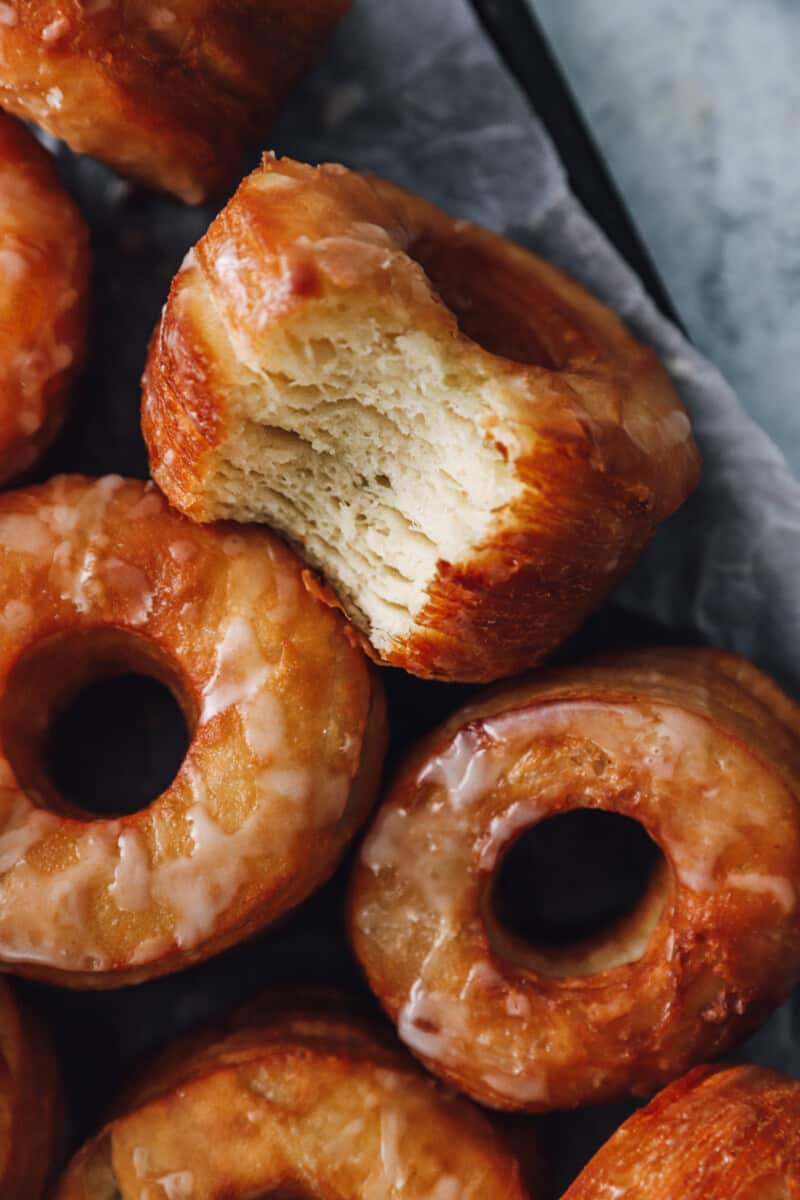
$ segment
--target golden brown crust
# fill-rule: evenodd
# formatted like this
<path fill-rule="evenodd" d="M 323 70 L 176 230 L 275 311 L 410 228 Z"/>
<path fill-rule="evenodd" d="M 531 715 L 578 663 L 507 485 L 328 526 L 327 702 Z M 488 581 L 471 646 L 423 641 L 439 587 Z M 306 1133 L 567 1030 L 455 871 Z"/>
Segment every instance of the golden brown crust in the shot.
<path fill-rule="evenodd" d="M 352 942 L 372 988 L 398 1026 L 401 1037 L 430 1069 L 487 1105 L 533 1111 L 571 1107 L 651 1091 L 704 1057 L 724 1052 L 780 1002 L 800 975 L 800 934 L 797 920 L 800 861 L 800 709 L 752 665 L 717 651 L 669 649 L 610 656 L 585 666 L 543 672 L 512 687 L 498 688 L 461 711 L 420 745 L 405 762 L 364 841 L 353 878 L 349 922 Z M 590 942 L 555 949 L 523 943 L 499 925 L 491 895 L 498 867 L 514 839 L 540 821 L 574 808 L 606 809 L 637 820 L 660 849 L 665 863 L 632 916 Z"/>
<path fill-rule="evenodd" d="M 174 281 L 162 321 L 153 338 L 144 380 L 143 425 L 153 475 L 175 505 L 197 522 L 213 519 L 215 508 L 210 492 L 220 448 L 236 440 L 236 419 L 228 400 L 233 384 L 197 289 L 208 293 L 243 362 L 260 361 L 261 343 L 323 297 L 359 297 L 403 327 L 454 346 L 463 363 L 494 378 L 497 413 L 481 435 L 513 466 L 517 497 L 495 514 L 488 534 L 462 562 L 440 561 L 408 635 L 376 650 L 376 658 L 424 677 L 490 681 L 536 664 L 569 633 L 628 570 L 661 521 L 683 501 L 698 480 L 698 458 L 686 413 L 656 357 L 629 334 L 614 314 L 553 268 L 501 237 L 449 217 L 418 197 L 332 165 L 315 168 L 268 156 L 220 214 Z"/>
<path fill-rule="evenodd" d="M 445 1200 L 457 1196 L 462 1200 L 526 1200 L 518 1165 L 482 1114 L 420 1073 L 406 1055 L 367 1022 L 349 1013 L 338 996 L 301 992 L 293 997 L 268 998 L 212 1033 L 191 1038 L 170 1049 L 116 1117 L 72 1161 L 55 1192 L 56 1200 L 92 1200 L 91 1184 L 101 1176 L 124 1197 L 140 1195 L 141 1190 L 185 1186 L 185 1194 L 224 1195 L 232 1200 L 263 1194 L 331 1196 L 341 1200 L 392 1195 L 399 1200 Z"/>
<path fill-rule="evenodd" d="M 39 1200 L 53 1164 L 60 1129 L 60 1086 L 57 1066 L 50 1045 L 35 1020 L 21 1010 L 9 986 L 0 980 L 0 1194 L 4 1200 Z"/>
<path fill-rule="evenodd" d="M 603 1200 L 612 1195 L 632 1200 L 730 1200 L 793 1200 L 800 1192 L 800 1083 L 774 1072 L 750 1065 L 725 1069 L 699 1067 L 661 1092 L 649 1105 L 629 1118 L 591 1161 L 565 1194 L 562 1200 Z"/>
<path fill-rule="evenodd" d="M 246 145 L 267 133 L 269 123 L 293 84 L 313 61 L 349 4 L 349 0 L 177 0 L 161 6 L 149 0 L 126 0 L 123 13 L 119 4 L 80 0 L 14 0 L 14 20 L 0 22 L 0 103 L 5 109 L 36 122 L 80 152 L 93 155 L 131 178 L 162 188 L 193 204 L 228 186 L 237 175 Z"/>
<path fill-rule="evenodd" d="M 70 387 L 84 357 L 90 264 L 87 229 L 77 209 L 60 183 L 52 159 L 20 122 L 0 114 L 0 484 L 4 484 L 30 467 L 50 444 L 63 424 Z"/>
<path fill-rule="evenodd" d="M 302 900 L 328 877 L 370 807 L 380 774 L 386 738 L 382 689 L 361 652 L 348 640 L 341 617 L 316 601 L 302 586 L 302 562 L 267 530 L 225 526 L 197 528 L 169 508 L 154 486 L 112 476 L 99 480 L 68 476 L 0 496 L 0 961 L 10 970 L 74 987 L 114 987 L 182 969 L 254 934 Z M 171 689 L 184 709 L 192 742 L 171 787 L 142 811 L 113 821 L 73 810 L 57 793 L 43 766 L 43 742 L 54 714 L 90 681 L 132 671 L 153 675 Z"/>
<path fill-rule="evenodd" d="M 420 262 L 442 299 L 456 315 L 461 332 L 513 365 L 530 363 L 511 422 L 520 444 L 515 470 L 527 487 L 465 564 L 441 563 L 425 608 L 417 617 L 418 631 L 385 659 L 425 677 L 491 681 L 529 668 L 559 644 L 630 569 L 659 524 L 681 504 L 697 483 L 699 460 L 686 413 L 656 355 L 629 335 L 617 316 L 556 269 L 506 239 L 455 219 L 410 193 L 382 181 L 377 185 L 410 229 L 409 253 Z"/>

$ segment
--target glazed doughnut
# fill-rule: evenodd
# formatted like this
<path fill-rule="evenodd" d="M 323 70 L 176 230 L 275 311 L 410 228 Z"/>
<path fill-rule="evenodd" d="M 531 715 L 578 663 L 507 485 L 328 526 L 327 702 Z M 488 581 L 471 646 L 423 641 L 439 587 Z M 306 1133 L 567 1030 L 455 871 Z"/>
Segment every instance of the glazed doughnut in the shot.
<path fill-rule="evenodd" d="M 21 123 L 0 113 L 0 485 L 29 468 L 49 445 L 62 426 L 70 386 L 84 355 L 87 315 L 87 297 L 90 266 L 87 230 L 78 210 L 61 185 L 49 155 Z"/>
<path fill-rule="evenodd" d="M 193 204 L 237 179 L 246 146 L 261 136 L 292 86 L 315 59 L 350 0 L 172 0 L 163 6 L 144 0 L 14 0 L 0 4 L 0 106 L 33 121 L 78 151 L 95 156 L 133 179 L 162 188 Z"/>
<path fill-rule="evenodd" d="M 632 1115 L 594 1157 L 561 1200 L 606 1200 L 610 1197 L 623 1197 L 627 1200 L 777 1200 L 793 1200 L 800 1192 L 800 1088 L 796 1081 L 759 1067 L 750 1065 L 724 1069 L 699 1067 L 663 1091 L 645 1108 Z"/>
<path fill-rule="evenodd" d="M 5 969 L 73 987 L 115 987 L 177 970 L 252 935 L 295 905 L 328 877 L 373 800 L 386 736 L 380 687 L 340 619 L 304 587 L 302 563 L 269 531 L 219 526 L 198 529 L 168 507 L 155 486 L 111 476 L 96 480 L 66 476 L 0 497 L 0 961 Z M 72 809 L 57 792 L 44 766 L 44 747 L 53 718 L 86 683 L 134 671 L 154 677 L 171 689 L 185 714 L 192 741 L 173 784 L 142 811 L 113 820 Z"/>
<path fill-rule="evenodd" d="M 120 1113 L 74 1157 L 56 1190 L 55 1200 L 91 1200 L 108 1195 L 125 1200 L 181 1200 L 185 1197 L 222 1197 L 237 1200 L 258 1196 L 331 1197 L 342 1200 L 526 1200 L 518 1165 L 482 1114 L 423 1075 L 402 1050 L 376 1037 L 368 1025 L 341 1012 L 327 996 L 289 1012 L 268 1002 L 214 1035 L 177 1047 L 133 1095 Z"/>
<path fill-rule="evenodd" d="M 497 692 L 460 711 L 416 750 L 404 765 L 363 844 L 354 876 L 350 910 L 351 938 L 372 988 L 396 1023 L 402 1039 L 431 1070 L 490 1107 L 537 1111 L 568 1108 L 651 1091 L 704 1058 L 721 1053 L 783 999 L 800 974 L 797 890 L 800 879 L 800 714 L 796 705 L 752 665 L 717 651 L 663 649 L 609 657 L 594 664 L 549 672 Z M 543 820 L 576 809 L 598 809 L 625 815 L 646 829 L 662 860 L 634 911 L 590 940 L 567 946 L 530 945 L 498 920 L 494 892 L 501 862 L 516 838 Z"/>
<path fill-rule="evenodd" d="M 283 532 L 325 577 L 376 659 L 428 678 L 492 680 L 535 664 L 570 632 L 631 565 L 659 523 L 683 501 L 697 479 L 698 459 L 686 413 L 652 352 L 639 345 L 611 312 L 553 268 L 504 239 L 450 217 L 412 194 L 335 166 L 312 167 L 267 156 L 209 228 L 176 277 L 151 349 L 144 382 L 143 427 L 154 477 L 175 506 L 197 521 L 227 518 L 268 522 Z"/>
<path fill-rule="evenodd" d="M 39 1200 L 53 1164 L 60 1124 L 60 1086 L 56 1064 L 49 1045 L 38 1026 L 19 1006 L 9 986 L 0 980 L 0 1195 L 5 1200 Z"/>

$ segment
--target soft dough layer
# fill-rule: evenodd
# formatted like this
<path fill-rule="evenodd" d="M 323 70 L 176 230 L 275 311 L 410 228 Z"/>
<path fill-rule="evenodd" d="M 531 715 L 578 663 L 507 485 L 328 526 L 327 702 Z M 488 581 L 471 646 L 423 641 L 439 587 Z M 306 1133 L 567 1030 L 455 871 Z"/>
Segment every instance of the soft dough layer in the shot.
<path fill-rule="evenodd" d="M 57 1067 L 51 1050 L 40 1029 L 20 1007 L 11 989 L 0 981 L 0 1195 L 5 1200 L 39 1200 L 53 1164 L 59 1134 L 60 1090 Z"/>
<path fill-rule="evenodd" d="M 0 5 L 0 106 L 33 121 L 68 143 L 76 151 L 93 155 L 131 178 L 158 186 L 193 204 L 238 179 L 243 153 L 250 142 L 264 139 L 269 123 L 291 87 L 317 55 L 351 0 L 171 0 L 163 5 L 150 0 L 17 0 Z"/>
<path fill-rule="evenodd" d="M 84 357 L 90 261 L 87 230 L 78 211 L 61 184 L 49 155 L 21 123 L 0 113 L 0 485 L 30 467 L 51 443 L 63 424 L 70 386 Z"/>
<path fill-rule="evenodd" d="M 385 730 L 381 690 L 363 654 L 348 637 L 343 620 L 306 590 L 300 560 L 268 530 L 226 526 L 198 528 L 170 509 L 155 486 L 111 476 L 96 480 L 66 476 L 0 497 L 0 962 L 10 970 L 77 987 L 115 986 L 174 971 L 253 934 L 303 899 L 330 874 L 372 802 L 383 757 Z M 172 785 L 143 811 L 114 820 L 70 809 L 43 768 L 43 745 L 54 716 L 86 683 L 132 671 L 154 676 L 171 689 L 185 712 L 192 742 Z"/>
<path fill-rule="evenodd" d="M 634 341 L 614 315 L 557 271 L 504 239 L 449 217 L 417 197 L 333 165 L 315 168 L 266 156 L 191 253 L 173 284 L 145 374 L 143 422 L 154 476 L 176 506 L 199 522 L 221 517 L 271 523 L 290 537 L 327 580 L 379 659 L 429 677 L 482 680 L 500 677 L 534 664 L 566 635 L 629 567 L 659 522 L 681 503 L 696 481 L 698 462 L 687 416 L 654 355 Z"/>
<path fill-rule="evenodd" d="M 483 1115 L 424 1076 L 396 1046 L 373 1033 L 369 1025 L 349 1015 L 335 996 L 301 994 L 298 1004 L 265 1000 L 212 1034 L 175 1046 L 129 1099 L 123 1112 L 75 1156 L 55 1193 L 56 1200 L 141 1200 L 147 1197 L 246 1200 L 256 1196 L 321 1197 L 352 1200 L 527 1200 L 519 1167 Z"/>
<path fill-rule="evenodd" d="M 488 1106 L 533 1111 L 567 1108 L 648 1092 L 746 1035 L 800 978 L 798 895 L 800 879 L 800 710 L 776 685 L 745 661 L 713 650 L 654 650 L 611 657 L 585 666 L 547 672 L 467 706 L 422 743 L 405 762 L 363 843 L 352 884 L 349 921 L 353 945 L 374 991 L 396 1023 L 401 1038 L 430 1069 Z M 590 940 L 569 946 L 532 945 L 503 928 L 493 905 L 493 889 L 504 855 L 519 836 L 540 822 L 577 808 L 612 811 L 640 823 L 661 852 L 662 863 L 634 911 Z"/>
<path fill-rule="evenodd" d="M 565 1194 L 562 1200 L 609 1200 L 610 1196 L 626 1200 L 757 1200 L 794 1200 L 800 1191 L 800 1083 L 754 1065 L 728 1069 L 700 1067 L 659 1094 L 647 1107 L 631 1116 L 592 1160 Z"/>

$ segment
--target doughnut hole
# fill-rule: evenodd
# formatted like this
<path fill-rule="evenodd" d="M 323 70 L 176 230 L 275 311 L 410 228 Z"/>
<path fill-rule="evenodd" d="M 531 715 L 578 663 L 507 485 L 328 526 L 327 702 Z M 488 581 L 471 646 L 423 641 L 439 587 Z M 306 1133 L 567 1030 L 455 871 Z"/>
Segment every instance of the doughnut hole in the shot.
<path fill-rule="evenodd" d="M 0 706 L 0 735 L 5 753 L 18 782 L 33 801 L 57 813 L 88 820 L 117 816 L 143 809 L 173 781 L 188 748 L 197 719 L 197 705 L 176 663 L 158 646 L 142 636 L 112 627 L 55 633 L 23 651 L 9 674 Z"/>
<path fill-rule="evenodd" d="M 439 236 L 422 236 L 410 246 L 408 252 L 422 267 L 438 295 L 457 319 L 461 332 L 490 353 L 523 364 L 554 370 L 560 365 L 545 344 L 543 336 L 534 323 L 540 304 L 545 302 L 528 270 L 507 259 L 501 262 L 470 238 L 468 224 L 462 233 L 452 237 Z M 537 303 L 532 303 L 532 294 L 536 294 Z"/>
<path fill-rule="evenodd" d="M 644 954 L 669 900 L 670 874 L 665 857 L 641 824 L 630 818 L 607 810 L 577 808 L 548 818 L 523 831 L 506 849 L 488 890 L 485 916 L 491 944 L 498 955 L 523 967 L 552 978 L 585 977 L 638 961 Z"/>

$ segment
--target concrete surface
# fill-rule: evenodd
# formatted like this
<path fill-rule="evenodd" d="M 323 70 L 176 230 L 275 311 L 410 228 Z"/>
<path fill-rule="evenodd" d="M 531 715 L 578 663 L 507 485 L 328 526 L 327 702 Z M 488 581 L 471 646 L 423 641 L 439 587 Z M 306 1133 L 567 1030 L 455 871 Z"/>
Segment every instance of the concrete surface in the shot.
<path fill-rule="evenodd" d="M 546 0 L 531 1 L 670 293 L 695 342 L 726 373 L 744 404 L 780 445 L 796 472 L 800 475 L 800 155 L 797 148 L 800 119 L 800 2 L 793 0 Z"/>

